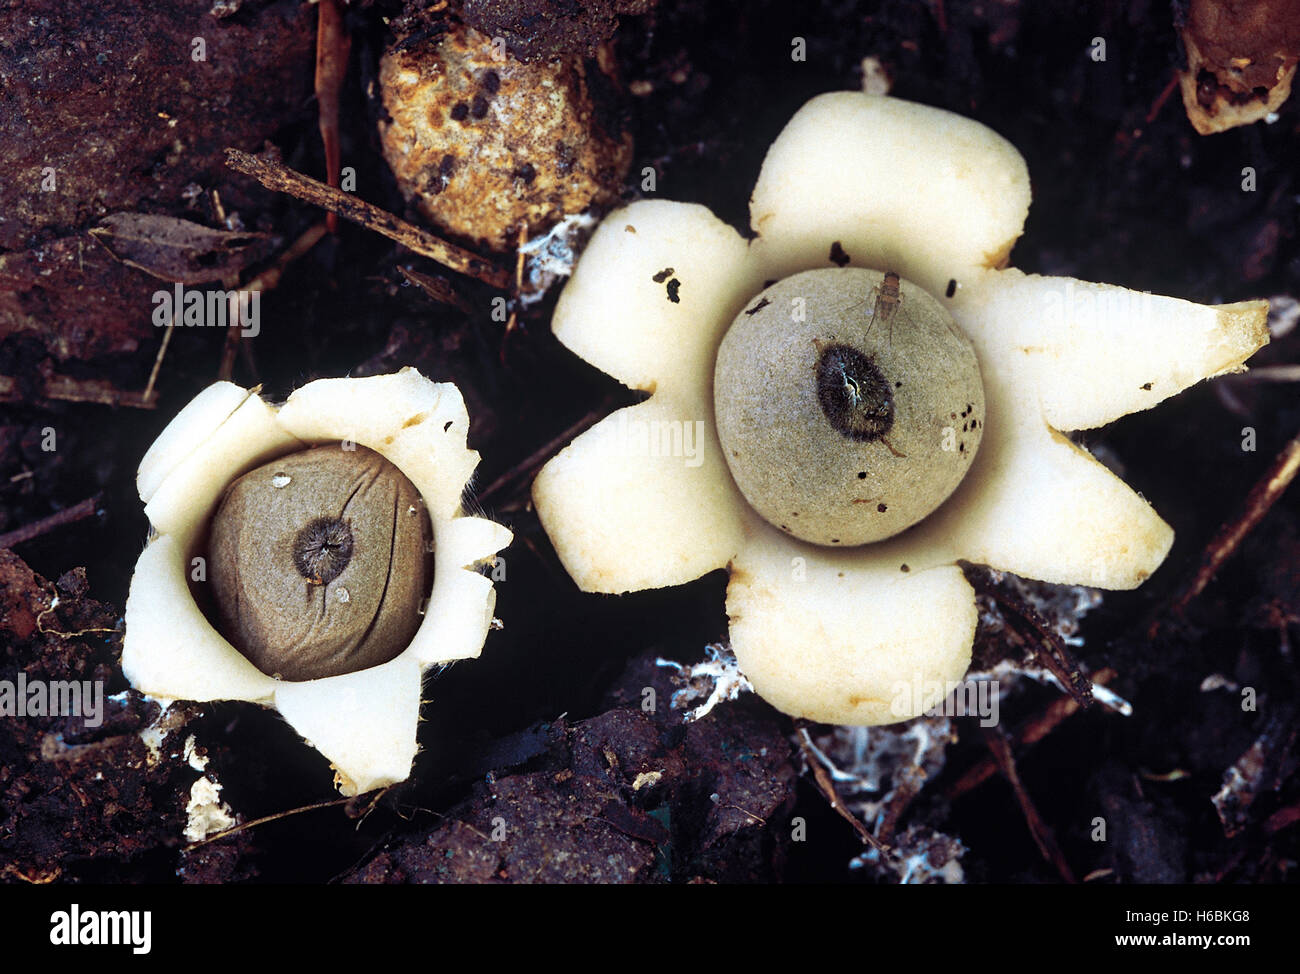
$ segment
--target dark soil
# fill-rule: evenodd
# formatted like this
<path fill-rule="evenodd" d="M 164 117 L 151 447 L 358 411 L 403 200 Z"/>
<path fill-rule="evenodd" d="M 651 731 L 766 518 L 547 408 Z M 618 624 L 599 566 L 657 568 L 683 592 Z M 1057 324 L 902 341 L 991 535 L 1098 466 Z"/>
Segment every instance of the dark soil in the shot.
<path fill-rule="evenodd" d="M 0 550 L 0 678 L 104 679 L 105 723 L 93 731 L 75 718 L 0 719 L 0 878 L 9 881 L 896 881 L 897 876 L 847 865 L 863 846 L 805 774 L 793 722 L 750 696 L 688 727 L 657 658 L 701 660 L 706 644 L 726 639 L 723 572 L 674 589 L 610 598 L 580 594 L 561 567 L 528 504 L 526 458 L 591 413 L 603 415 L 636 397 L 558 345 L 548 330 L 555 295 L 524 312 L 510 335 L 490 314 L 493 291 L 347 223 L 291 266 L 264 299 L 258 338 L 244 342 L 233 378 L 280 400 L 307 379 L 384 373 L 408 364 L 463 389 L 471 417 L 482 505 L 516 535 L 483 658 L 453 667 L 426 687 L 420 752 L 410 781 L 385 793 L 284 817 L 187 850 L 184 807 L 197 772 L 184 756 L 190 736 L 243 822 L 335 799 L 327 762 L 272 713 L 237 702 L 193 706 L 177 712 L 155 758 L 138 736 L 157 708 L 128 689 L 120 671 L 121 606 L 148 527 L 134 485 L 136 465 L 175 412 L 216 377 L 225 338 L 218 329 L 177 330 L 159 376 L 155 409 L 71 402 L 45 396 L 52 376 L 138 393 L 146 384 L 162 334 L 149 320 L 159 282 L 120 263 L 87 233 L 103 216 L 122 211 L 178 216 L 216 228 L 223 210 L 278 251 L 320 215 L 224 168 L 225 145 L 259 152 L 269 140 L 289 166 L 316 177 L 325 169 L 312 88 L 315 21 L 309 5 L 248 0 L 219 20 L 201 4 L 0 0 L 0 535 L 92 499 L 93 512 Z M 657 170 L 657 196 L 705 204 L 739 229 L 766 147 L 812 95 L 861 85 L 861 59 L 874 55 L 894 78 L 893 94 L 969 115 L 1007 137 L 1027 158 L 1035 196 L 1011 263 L 1024 270 L 1098 280 L 1213 303 L 1300 293 L 1300 101 L 1288 101 L 1274 121 L 1202 138 L 1189 126 L 1177 91 L 1164 97 L 1180 60 L 1176 2 L 663 0 L 648 12 L 618 17 L 614 40 L 636 152 L 624 196 L 638 197 L 642 167 Z M 1178 532 L 1167 564 L 1141 590 L 1112 594 L 1083 623 L 1082 661 L 1135 709 L 1125 718 L 1095 706 L 1014 752 L 1025 791 L 1074 874 L 1098 883 L 1287 882 L 1300 858 L 1296 660 L 1291 646 L 1300 625 L 1300 497 L 1283 497 L 1182 619 L 1145 634 L 1224 521 L 1300 426 L 1300 403 L 1290 383 L 1207 384 L 1087 436 Z M 958 721 L 946 764 L 901 813 L 897 834 L 949 836 L 967 848 L 961 861 L 967 880 L 1061 882 L 1062 872 L 1040 853 L 1004 775 L 961 789 L 957 783 L 990 753 L 976 720 Z M 400 3 L 357 2 L 346 13 L 354 44 L 340 118 L 343 164 L 356 167 L 358 196 L 405 213 L 375 138 L 377 61 Z M 592 3 L 590 15 L 544 36 L 474 2 L 472 14 L 511 24 L 520 53 L 587 49 L 618 15 L 647 4 Z M 1006 703 L 1002 729 L 1013 738 L 1061 695 L 1045 687 Z M 441 304 L 404 280 L 398 265 L 449 280 L 458 301 Z M 1266 347 L 1256 364 L 1295 362 L 1300 329 Z M 981 632 L 979 649 L 991 659 L 1012 653 L 997 625 Z M 1236 764 L 1242 782 L 1217 807 L 1210 801 Z M 512 841 L 488 852 L 484 841 L 504 821 Z M 791 60 L 792 37 L 807 40 L 807 61 Z M 206 38 L 206 63 L 191 60 L 193 37 Z M 641 688 L 655 686 L 658 706 L 643 713 Z M 1088 57 L 1094 37 L 1106 38 L 1104 62 Z M 54 192 L 40 189 L 45 166 L 59 181 Z M 1243 427 L 1255 430 L 1255 450 L 1242 451 Z"/>

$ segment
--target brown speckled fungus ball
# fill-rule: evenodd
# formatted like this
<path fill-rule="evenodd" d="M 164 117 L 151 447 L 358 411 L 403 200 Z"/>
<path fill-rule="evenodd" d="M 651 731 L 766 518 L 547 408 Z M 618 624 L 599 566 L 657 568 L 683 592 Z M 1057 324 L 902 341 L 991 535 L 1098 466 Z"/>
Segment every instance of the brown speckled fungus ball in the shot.
<path fill-rule="evenodd" d="M 546 230 L 565 216 L 614 201 L 631 159 L 631 135 L 619 129 L 615 79 L 595 62 L 569 56 L 529 64 L 513 59 L 491 38 L 463 25 L 437 38 L 391 48 L 381 60 L 380 83 L 388 120 L 379 124 L 383 152 L 403 192 L 432 223 L 478 247 L 500 253 L 515 249 L 521 228 L 529 237 Z"/>

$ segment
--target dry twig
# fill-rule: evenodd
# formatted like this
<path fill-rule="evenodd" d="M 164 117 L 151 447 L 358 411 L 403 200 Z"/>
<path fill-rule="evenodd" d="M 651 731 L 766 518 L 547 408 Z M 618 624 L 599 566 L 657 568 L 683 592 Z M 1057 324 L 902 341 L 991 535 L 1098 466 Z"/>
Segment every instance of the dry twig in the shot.
<path fill-rule="evenodd" d="M 976 591 L 992 599 L 1013 625 L 1013 630 L 1042 663 L 1057 679 L 1075 701 L 1082 707 L 1090 707 L 1093 702 L 1091 684 L 1067 648 L 1061 636 L 1028 604 L 996 584 L 986 570 L 966 562 L 958 562 L 967 579 Z"/>
<path fill-rule="evenodd" d="M 851 825 L 865 844 L 869 845 L 883 857 L 888 855 L 889 847 L 884 845 L 871 833 L 870 829 L 848 810 L 836 791 L 829 773 L 811 747 L 811 743 L 806 727 L 799 727 L 799 741 L 807 762 L 812 771 L 816 785 L 826 799 L 831 808 Z"/>
<path fill-rule="evenodd" d="M 218 373 L 219 380 L 229 380 L 233 373 L 234 360 L 237 353 L 242 332 L 241 304 L 251 293 L 272 290 L 277 286 L 287 266 L 311 250 L 327 231 L 327 226 L 324 222 L 312 225 L 293 244 L 277 257 L 276 261 L 241 288 L 231 292 L 228 301 L 226 340 Z"/>
<path fill-rule="evenodd" d="M 319 114 L 319 127 L 323 144 L 326 166 L 326 179 L 330 187 L 338 188 L 340 175 L 339 96 L 346 72 L 351 39 L 344 26 L 340 0 L 322 0 L 318 5 L 318 27 L 315 78 L 314 82 Z M 326 218 L 326 224 L 330 233 L 337 233 L 337 215 L 331 211 Z"/>
<path fill-rule="evenodd" d="M 386 236 L 413 251 L 501 290 L 509 290 L 512 278 L 509 273 L 469 251 L 449 243 L 377 207 L 301 174 L 281 164 L 232 148 L 226 148 L 227 164 L 237 171 L 251 176 L 270 189 L 288 194 L 341 215 Z"/>
<path fill-rule="evenodd" d="M 90 379 L 76 379 L 64 376 L 49 376 L 46 380 L 40 394 L 44 399 L 138 408 L 153 408 L 156 404 L 156 397 L 118 389 L 106 380 Z M 22 401 L 24 398 L 16 380 L 7 376 L 0 376 L 0 401 Z"/>
<path fill-rule="evenodd" d="M 72 506 L 34 522 L 0 535 L 0 549 L 6 549 L 33 539 L 56 528 L 93 516 L 99 508 L 102 497 L 98 494 Z"/>
<path fill-rule="evenodd" d="M 996 728 L 987 728 L 984 734 L 985 742 L 1000 770 L 1012 788 L 1026 820 L 1032 836 L 1044 859 L 1052 863 L 1065 881 L 1072 884 L 1077 881 L 1056 842 L 1050 827 L 1044 822 L 1020 780 L 1017 768 L 1007 738 Z"/>
<path fill-rule="evenodd" d="M 503 473 L 484 489 L 476 493 L 475 500 L 482 504 L 505 487 L 521 479 L 531 479 L 530 475 L 542 466 L 566 445 L 604 416 L 603 411 L 591 411 L 570 427 L 519 463 Z"/>
<path fill-rule="evenodd" d="M 1082 709 L 1075 699 L 1068 697 L 1061 697 L 1054 700 L 1036 716 L 1029 720 L 1015 736 L 1014 743 L 1017 748 L 1028 747 L 1042 740 L 1055 730 L 1063 721 Z M 945 796 L 950 800 L 957 798 L 978 787 L 994 775 L 998 769 L 996 762 L 989 756 L 973 766 L 945 791 Z M 1105 685 L 1117 675 L 1114 669 L 1106 668 L 1093 673 L 1092 682 L 1098 685 Z"/>
<path fill-rule="evenodd" d="M 1226 560 L 1232 555 L 1248 533 L 1259 523 L 1287 488 L 1300 470 L 1300 435 L 1296 435 L 1279 453 L 1263 477 L 1256 483 L 1247 496 L 1243 510 L 1238 516 L 1221 527 L 1203 553 L 1199 566 L 1189 582 L 1183 586 L 1179 593 L 1166 607 L 1166 613 L 1179 616 L 1186 608 L 1206 587 Z M 1153 638 L 1161 627 L 1162 617 L 1157 617 L 1148 625 L 1148 636 Z"/>

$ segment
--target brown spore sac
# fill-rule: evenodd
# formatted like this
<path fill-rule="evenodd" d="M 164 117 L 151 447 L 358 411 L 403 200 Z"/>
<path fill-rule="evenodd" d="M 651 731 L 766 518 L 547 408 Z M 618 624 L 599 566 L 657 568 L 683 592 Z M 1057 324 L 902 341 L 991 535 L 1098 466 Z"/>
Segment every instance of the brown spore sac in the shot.
<path fill-rule="evenodd" d="M 362 447 L 328 443 L 274 460 L 242 476 L 226 489 L 213 519 L 207 548 L 208 580 L 195 597 L 215 603 L 215 623 L 224 636 L 264 673 L 288 680 L 310 680 L 352 672 L 393 660 L 408 644 L 422 621 L 419 608 L 430 587 L 429 547 L 433 534 L 418 491 L 398 469 L 379 454 Z"/>

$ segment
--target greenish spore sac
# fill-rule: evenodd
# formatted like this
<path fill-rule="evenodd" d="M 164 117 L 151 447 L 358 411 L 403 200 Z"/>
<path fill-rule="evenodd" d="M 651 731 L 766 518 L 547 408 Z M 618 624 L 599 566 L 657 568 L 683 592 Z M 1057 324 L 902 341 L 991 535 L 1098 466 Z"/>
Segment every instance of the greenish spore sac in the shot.
<path fill-rule="evenodd" d="M 794 537 L 820 545 L 855 546 L 889 538 L 924 519 L 951 495 L 970 468 L 983 434 L 985 411 L 983 386 L 973 346 L 941 304 L 923 289 L 896 276 L 853 267 L 803 272 L 781 280 L 757 295 L 734 320 L 720 346 L 715 366 L 714 401 L 718 432 L 732 475 L 746 500 L 765 520 Z"/>

